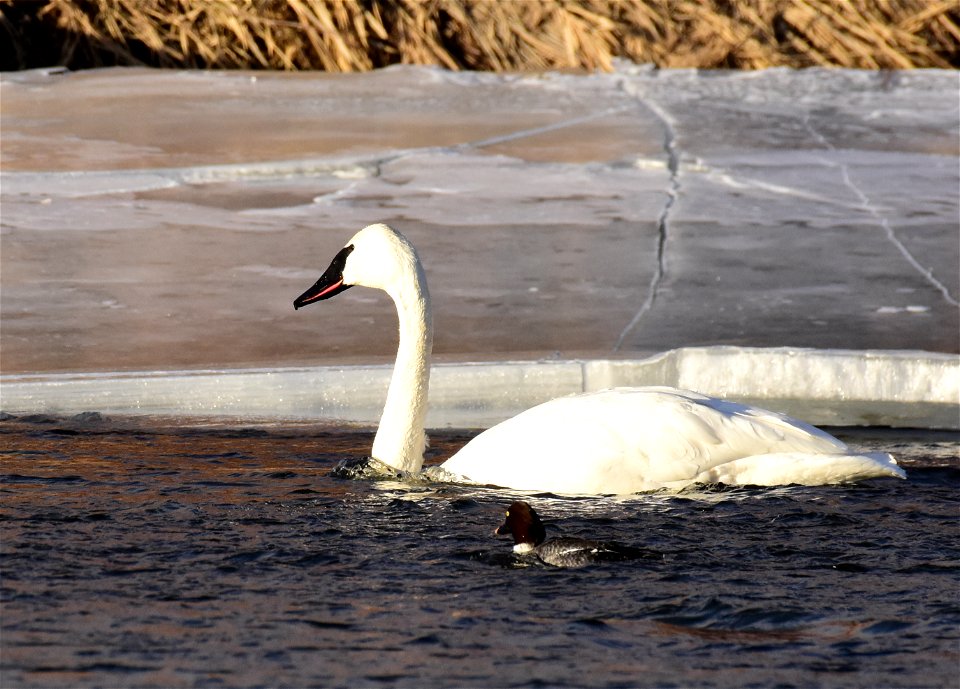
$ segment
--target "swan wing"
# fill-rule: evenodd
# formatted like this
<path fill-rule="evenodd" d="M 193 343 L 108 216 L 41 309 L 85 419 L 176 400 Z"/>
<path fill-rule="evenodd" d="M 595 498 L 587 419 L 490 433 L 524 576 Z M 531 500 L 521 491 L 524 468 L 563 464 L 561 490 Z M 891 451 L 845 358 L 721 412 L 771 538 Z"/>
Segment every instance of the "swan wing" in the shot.
<path fill-rule="evenodd" d="M 475 482 L 525 490 L 538 490 L 565 493 L 629 493 L 658 488 L 676 481 L 691 481 L 714 467 L 738 459 L 761 454 L 790 452 L 839 454 L 847 451 L 845 444 L 820 430 L 780 414 L 672 388 L 622 388 L 558 398 L 532 408 L 480 434 L 443 465 L 444 469 Z"/>
<path fill-rule="evenodd" d="M 841 454 L 773 453 L 744 458 L 720 465 L 700 474 L 692 483 L 718 483 L 767 486 L 792 484 L 807 485 L 822 485 L 853 482 L 871 478 L 884 477 L 906 478 L 906 473 L 888 453 Z"/>

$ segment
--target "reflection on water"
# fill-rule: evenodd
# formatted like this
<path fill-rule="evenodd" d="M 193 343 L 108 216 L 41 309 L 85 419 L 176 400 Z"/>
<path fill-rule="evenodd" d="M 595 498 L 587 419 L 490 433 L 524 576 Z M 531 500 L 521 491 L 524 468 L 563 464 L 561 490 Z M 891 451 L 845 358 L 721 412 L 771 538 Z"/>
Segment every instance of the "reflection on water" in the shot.
<path fill-rule="evenodd" d="M 11 686 L 572 686 L 951 686 L 956 680 L 960 616 L 955 587 L 960 568 L 955 496 L 960 479 L 956 434 L 857 431 L 852 443 L 896 453 L 911 476 L 908 481 L 882 480 L 844 487 L 758 489 L 721 487 L 690 493 L 601 500 L 530 496 L 553 534 L 594 536 L 658 550 L 664 557 L 571 570 L 519 565 L 506 542 L 491 536 L 514 492 L 451 485 L 347 480 L 328 475 L 337 460 L 364 455 L 373 439 L 367 431 L 309 426 L 184 426 L 154 420 L 120 421 L 89 415 L 68 419 L 24 417 L 1 421 L 2 685 Z M 433 436 L 430 463 L 440 462 L 470 436 L 446 431 Z"/>

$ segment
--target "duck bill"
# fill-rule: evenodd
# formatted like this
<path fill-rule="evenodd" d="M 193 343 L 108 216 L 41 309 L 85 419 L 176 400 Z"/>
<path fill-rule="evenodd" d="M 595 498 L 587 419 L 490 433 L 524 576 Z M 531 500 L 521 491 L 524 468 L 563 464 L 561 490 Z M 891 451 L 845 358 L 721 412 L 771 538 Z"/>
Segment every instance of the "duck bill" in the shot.
<path fill-rule="evenodd" d="M 511 535 L 511 529 L 506 521 L 494 530 L 494 535 L 498 536 L 505 535 Z"/>
<path fill-rule="evenodd" d="M 341 250 L 333 260 L 330 265 L 317 282 L 298 297 L 293 303 L 296 310 L 312 303 L 330 298 L 348 289 L 352 286 L 344 283 L 343 272 L 347 257 L 353 249 L 351 245 Z"/>

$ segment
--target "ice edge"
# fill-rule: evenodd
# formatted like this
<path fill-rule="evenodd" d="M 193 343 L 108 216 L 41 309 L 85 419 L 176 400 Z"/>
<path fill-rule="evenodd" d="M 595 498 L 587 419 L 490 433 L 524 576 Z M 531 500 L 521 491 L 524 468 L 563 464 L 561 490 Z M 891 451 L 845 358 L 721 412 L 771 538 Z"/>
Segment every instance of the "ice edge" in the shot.
<path fill-rule="evenodd" d="M 439 364 L 432 369 L 429 425 L 483 428 L 541 402 L 563 395 L 620 386 L 668 385 L 756 404 L 818 424 L 960 429 L 960 356 L 918 351 L 717 347 L 692 347 L 667 351 L 644 359 L 609 359 Z M 314 366 L 304 367 L 178 371 L 117 372 L 9 375 L 1 377 L 3 410 L 10 413 L 76 414 L 90 410 L 114 414 L 142 414 L 290 419 L 330 419 L 375 424 L 381 410 L 391 366 Z"/>

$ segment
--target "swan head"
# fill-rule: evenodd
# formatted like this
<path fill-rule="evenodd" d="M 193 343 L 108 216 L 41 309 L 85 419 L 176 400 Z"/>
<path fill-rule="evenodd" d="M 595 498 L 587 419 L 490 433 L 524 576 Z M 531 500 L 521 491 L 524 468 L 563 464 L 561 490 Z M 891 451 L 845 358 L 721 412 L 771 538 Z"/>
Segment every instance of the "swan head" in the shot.
<path fill-rule="evenodd" d="M 422 272 L 415 249 L 403 235 L 387 225 L 381 223 L 368 226 L 356 233 L 336 255 L 318 281 L 294 301 L 294 308 L 298 309 L 312 303 L 330 298 L 353 286 L 362 286 L 384 290 L 392 295 L 411 275 L 417 275 Z"/>

